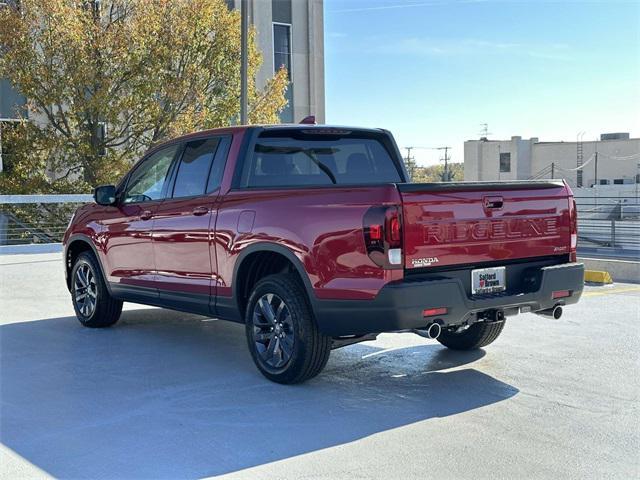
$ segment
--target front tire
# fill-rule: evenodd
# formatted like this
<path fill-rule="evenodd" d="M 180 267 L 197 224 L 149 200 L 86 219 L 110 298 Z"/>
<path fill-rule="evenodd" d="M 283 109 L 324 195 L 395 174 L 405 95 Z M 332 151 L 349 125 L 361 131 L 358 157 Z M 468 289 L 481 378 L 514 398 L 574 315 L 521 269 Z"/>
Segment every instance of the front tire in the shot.
<path fill-rule="evenodd" d="M 317 328 L 307 296 L 298 279 L 294 275 L 278 274 L 266 277 L 257 283 L 248 301 L 245 316 L 246 331 L 248 346 L 253 359 L 260 372 L 268 379 L 278 383 L 287 384 L 301 383 L 319 374 L 326 365 L 331 349 L 331 338 L 321 333 Z"/>
<path fill-rule="evenodd" d="M 110 295 L 102 276 L 100 267 L 94 255 L 88 252 L 84 252 L 79 255 L 74 264 L 71 275 L 71 291 L 74 310 L 79 321 L 83 326 L 91 328 L 102 328 L 112 326 L 119 320 L 122 309 L 123 302 L 114 298 Z"/>
<path fill-rule="evenodd" d="M 443 330 L 437 340 L 443 345 L 450 349 L 457 350 L 474 350 L 488 345 L 497 339 L 504 327 L 505 321 L 500 322 L 478 322 L 473 324 L 469 327 L 461 332 L 457 333 L 447 330 Z"/>

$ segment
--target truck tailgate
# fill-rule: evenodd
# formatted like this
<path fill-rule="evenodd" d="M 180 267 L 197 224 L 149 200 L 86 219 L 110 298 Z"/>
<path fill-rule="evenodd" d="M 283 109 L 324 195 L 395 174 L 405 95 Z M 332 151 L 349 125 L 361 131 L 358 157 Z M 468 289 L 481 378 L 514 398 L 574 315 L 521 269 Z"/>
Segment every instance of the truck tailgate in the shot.
<path fill-rule="evenodd" d="M 478 264 L 503 260 L 569 254 L 571 240 L 569 202 L 570 191 L 562 181 L 538 181 L 534 182 L 468 182 L 435 184 L 397 184 L 402 200 L 405 268 L 409 269 Z"/>

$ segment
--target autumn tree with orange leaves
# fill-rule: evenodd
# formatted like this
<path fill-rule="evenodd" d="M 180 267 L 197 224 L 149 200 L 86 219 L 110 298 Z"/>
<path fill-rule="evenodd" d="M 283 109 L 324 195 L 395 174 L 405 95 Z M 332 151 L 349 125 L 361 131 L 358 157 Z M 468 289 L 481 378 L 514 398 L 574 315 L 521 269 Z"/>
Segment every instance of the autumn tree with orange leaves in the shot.
<path fill-rule="evenodd" d="M 238 120 L 240 107 L 240 19 L 238 11 L 230 11 L 223 0 L 105 0 L 99 1 L 61 0 L 23 0 L 0 8 L 0 77 L 8 78 L 28 100 L 25 119 L 4 132 L 3 142 L 11 152 L 11 160 L 0 175 L 0 192 L 8 193 L 80 192 L 102 183 L 114 183 L 150 145 L 167 138 L 194 130 L 224 126 Z M 255 75 L 262 62 L 252 29 L 249 44 L 249 123 L 278 123 L 278 113 L 286 106 L 287 72 L 281 69 L 262 90 L 255 86 Z"/>

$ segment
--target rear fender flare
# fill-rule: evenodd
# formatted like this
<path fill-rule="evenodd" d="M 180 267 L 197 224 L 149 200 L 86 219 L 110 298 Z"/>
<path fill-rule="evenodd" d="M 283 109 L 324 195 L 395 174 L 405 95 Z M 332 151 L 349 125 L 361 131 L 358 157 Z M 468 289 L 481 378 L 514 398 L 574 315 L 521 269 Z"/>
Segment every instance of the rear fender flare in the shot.
<path fill-rule="evenodd" d="M 301 261 L 289 248 L 276 244 L 268 242 L 260 242 L 251 245 L 243 249 L 235 262 L 232 281 L 232 293 L 234 300 L 238 299 L 238 294 L 237 290 L 238 282 L 237 278 L 238 272 L 244 260 L 253 253 L 262 252 L 274 252 L 282 255 L 289 260 L 296 270 L 301 278 L 306 292 L 313 309 L 315 307 L 316 300 L 311 281 Z"/>

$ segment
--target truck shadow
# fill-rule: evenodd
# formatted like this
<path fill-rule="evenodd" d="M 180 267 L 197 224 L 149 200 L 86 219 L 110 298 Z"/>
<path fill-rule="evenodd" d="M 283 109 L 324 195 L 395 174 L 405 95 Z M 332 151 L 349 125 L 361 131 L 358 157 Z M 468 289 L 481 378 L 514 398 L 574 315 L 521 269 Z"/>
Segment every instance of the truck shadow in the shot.
<path fill-rule="evenodd" d="M 158 309 L 126 310 L 118 326 L 104 330 L 83 329 L 73 317 L 53 318 L 0 326 L 0 439 L 3 444 L 39 468 L 58 478 L 166 478 L 211 476 L 231 472 L 350 442 L 370 435 L 438 417 L 446 417 L 490 405 L 515 396 L 519 390 L 471 368 L 439 371 L 475 362 L 484 352 L 462 354 L 450 352 L 439 345 L 425 343 L 400 350 L 382 352 L 371 344 L 361 344 L 334 351 L 324 374 L 304 385 L 290 386 L 275 385 L 261 377 L 249 358 L 242 326 Z M 430 439 L 424 439 L 426 452 Z"/>

